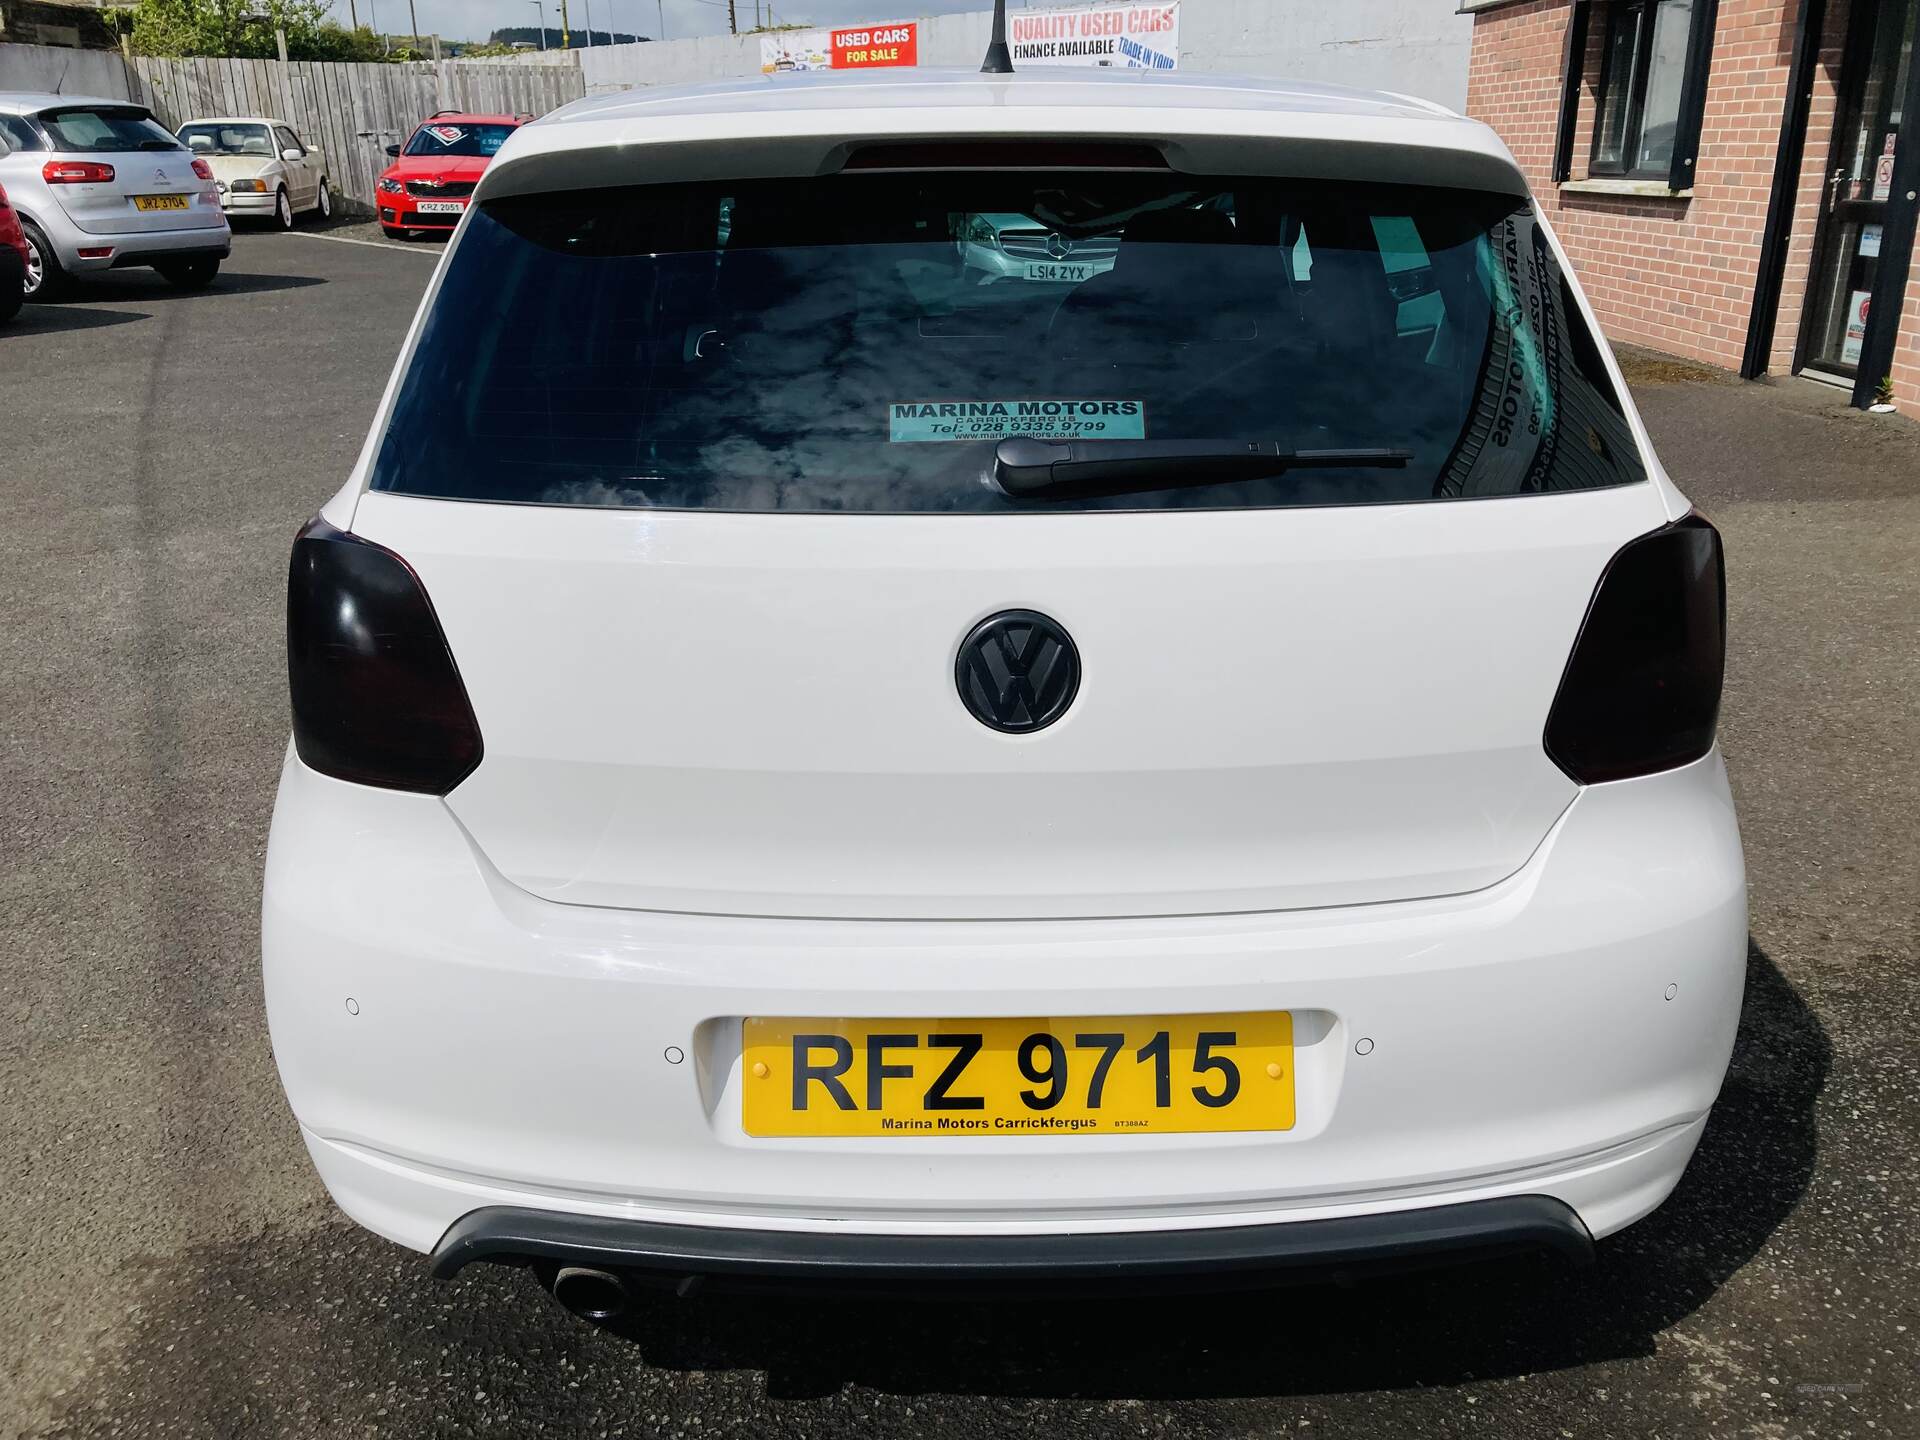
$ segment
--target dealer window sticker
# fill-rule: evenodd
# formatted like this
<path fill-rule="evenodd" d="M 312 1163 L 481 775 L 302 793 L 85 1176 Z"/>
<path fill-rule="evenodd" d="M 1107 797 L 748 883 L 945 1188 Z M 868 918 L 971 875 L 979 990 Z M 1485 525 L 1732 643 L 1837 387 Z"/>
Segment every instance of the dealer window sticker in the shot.
<path fill-rule="evenodd" d="M 466 133 L 462 127 L 449 125 L 427 126 L 427 132 L 445 146 L 451 147 L 462 139 Z"/>
<path fill-rule="evenodd" d="M 1092 400 L 1053 398 L 894 402 L 889 407 L 890 443 L 910 443 L 997 440 L 1016 436 L 1058 440 L 1091 439 L 1139 440 L 1147 438 L 1145 401 L 1139 400 Z"/>

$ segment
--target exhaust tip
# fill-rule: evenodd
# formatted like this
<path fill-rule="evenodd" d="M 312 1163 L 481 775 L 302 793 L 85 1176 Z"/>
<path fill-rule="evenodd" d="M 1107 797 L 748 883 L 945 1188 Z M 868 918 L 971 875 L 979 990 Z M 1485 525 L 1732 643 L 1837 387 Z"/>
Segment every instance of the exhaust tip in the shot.
<path fill-rule="evenodd" d="M 608 1322 L 620 1318 L 629 1309 L 630 1297 L 624 1282 L 615 1273 L 591 1267 L 565 1266 L 557 1271 L 551 1285 L 553 1297 L 572 1314 L 592 1322 Z"/>

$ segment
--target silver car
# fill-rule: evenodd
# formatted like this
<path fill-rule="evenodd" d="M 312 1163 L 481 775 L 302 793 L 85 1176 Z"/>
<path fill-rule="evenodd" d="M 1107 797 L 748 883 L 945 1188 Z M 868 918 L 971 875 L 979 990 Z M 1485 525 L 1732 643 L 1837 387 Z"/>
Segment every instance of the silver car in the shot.
<path fill-rule="evenodd" d="M 991 213 L 964 215 L 955 242 L 963 278 L 980 285 L 1013 280 L 1076 284 L 1113 270 L 1121 237 L 1113 234 L 1077 238 L 1065 235 L 1024 214 Z"/>
<path fill-rule="evenodd" d="M 70 277 L 117 268 L 152 267 L 177 288 L 198 290 L 211 282 L 231 249 L 231 234 L 211 169 L 139 105 L 111 99 L 0 91 L 0 180 L 20 216 L 28 245 L 27 299 L 50 299 Z"/>
<path fill-rule="evenodd" d="M 207 117 L 186 122 L 177 137 L 212 168 L 223 210 L 231 217 L 244 215 L 268 219 L 279 229 L 292 229 L 297 213 L 312 211 L 319 220 L 331 218 L 332 202 L 327 158 L 320 148 L 305 143 L 287 122 L 270 117 Z"/>

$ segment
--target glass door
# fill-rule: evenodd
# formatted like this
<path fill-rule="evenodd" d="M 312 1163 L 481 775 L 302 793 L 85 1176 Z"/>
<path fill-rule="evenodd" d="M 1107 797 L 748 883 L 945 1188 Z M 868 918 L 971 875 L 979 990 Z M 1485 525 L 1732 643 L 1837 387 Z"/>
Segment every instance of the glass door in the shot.
<path fill-rule="evenodd" d="M 1901 102 L 1913 56 L 1917 0 L 1867 0 L 1855 6 L 1841 80 L 1839 115 L 1800 344 L 1801 367 L 1854 380 L 1879 261 L 1896 150 L 1902 134 Z"/>

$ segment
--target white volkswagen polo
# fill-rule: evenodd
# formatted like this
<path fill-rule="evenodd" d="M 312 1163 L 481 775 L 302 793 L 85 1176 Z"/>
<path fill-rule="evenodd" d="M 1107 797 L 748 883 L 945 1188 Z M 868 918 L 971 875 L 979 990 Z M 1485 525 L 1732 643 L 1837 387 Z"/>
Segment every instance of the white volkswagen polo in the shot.
<path fill-rule="evenodd" d="M 1741 844 L 1714 730 L 1723 670 L 1721 541 L 1663 473 L 1575 279 L 1508 152 L 1487 128 L 1408 98 L 1207 76 L 930 74 L 796 77 L 593 98 L 516 132 L 490 168 L 416 319 L 357 467 L 295 543 L 288 605 L 293 728 L 266 862 L 266 995 L 283 1083 L 321 1176 L 350 1216 L 453 1272 L 474 1259 L 532 1264 L 574 1310 L 610 1315 L 644 1282 L 1223 1279 L 1543 1246 L 1577 1258 L 1663 1201 L 1694 1151 L 1727 1067 L 1743 990 L 1746 918 Z M 1113 265 L 974 283 L 954 261 L 969 216 L 1021 215 Z"/>

